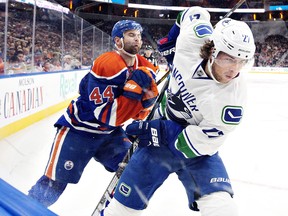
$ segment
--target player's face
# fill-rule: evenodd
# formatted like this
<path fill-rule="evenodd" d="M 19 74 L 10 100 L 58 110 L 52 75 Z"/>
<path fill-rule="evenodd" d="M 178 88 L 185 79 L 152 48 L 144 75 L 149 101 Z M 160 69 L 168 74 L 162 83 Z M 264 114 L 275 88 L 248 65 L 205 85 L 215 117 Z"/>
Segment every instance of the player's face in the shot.
<path fill-rule="evenodd" d="M 239 58 L 234 57 L 222 52 L 220 52 L 214 60 L 214 62 L 212 66 L 212 72 L 216 80 L 221 83 L 227 83 L 236 77 L 239 73 L 242 68 L 246 65 L 247 61 Z"/>
<path fill-rule="evenodd" d="M 124 33 L 123 41 L 124 45 L 124 50 L 129 53 L 131 54 L 135 54 L 139 53 L 140 49 L 142 45 L 142 39 L 141 32 L 138 30 L 129 30 Z"/>

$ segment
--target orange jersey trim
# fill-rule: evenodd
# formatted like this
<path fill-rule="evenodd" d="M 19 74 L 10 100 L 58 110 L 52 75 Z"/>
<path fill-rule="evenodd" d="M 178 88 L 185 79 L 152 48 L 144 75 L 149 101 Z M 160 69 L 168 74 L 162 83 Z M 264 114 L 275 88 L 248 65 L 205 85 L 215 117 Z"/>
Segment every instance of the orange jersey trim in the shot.
<path fill-rule="evenodd" d="M 61 147 L 63 139 L 67 133 L 69 129 L 70 128 L 64 127 L 63 126 L 60 130 L 60 133 L 58 133 L 55 139 L 53 151 L 51 152 L 51 156 L 49 162 L 48 167 L 47 167 L 45 175 L 50 178 L 50 179 L 55 180 L 55 176 L 53 174 L 54 170 L 55 172 L 56 167 L 54 167 L 57 162 L 57 157 L 58 151 Z"/>

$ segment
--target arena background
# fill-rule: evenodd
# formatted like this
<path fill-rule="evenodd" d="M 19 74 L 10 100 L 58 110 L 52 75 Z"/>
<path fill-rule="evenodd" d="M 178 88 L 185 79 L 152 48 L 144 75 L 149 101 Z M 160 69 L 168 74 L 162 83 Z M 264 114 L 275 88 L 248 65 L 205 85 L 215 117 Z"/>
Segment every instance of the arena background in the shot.
<path fill-rule="evenodd" d="M 65 108 L 71 99 L 77 97 L 78 85 L 84 74 L 88 72 L 92 62 L 98 55 L 109 50 L 113 49 L 110 34 L 113 24 L 120 19 L 135 19 L 144 26 L 143 40 L 145 45 L 151 45 L 154 49 L 154 54 L 160 64 L 165 68 L 165 61 L 156 50 L 156 41 L 167 33 L 175 21 L 176 15 L 186 7 L 196 5 L 206 7 L 211 13 L 212 23 L 215 23 L 224 16 L 237 1 L 204 0 L 176 1 L 163 0 L 106 1 L 64 1 L 60 0 L 56 2 L 40 0 L 13 0 L 9 1 L 1 0 L 0 5 L 0 56 L 0 145 L 2 149 L 1 154 L 0 177 L 26 194 L 29 181 L 26 185 L 14 179 L 24 173 L 13 174 L 13 170 L 18 170 L 12 166 L 11 157 L 6 158 L 5 152 L 9 149 L 13 149 L 22 155 L 27 147 L 29 140 L 23 133 L 34 135 L 32 131 L 27 132 L 28 128 L 56 115 Z M 287 1 L 247 1 L 230 17 L 243 20 L 248 23 L 254 33 L 257 47 L 254 66 L 250 72 L 250 90 L 257 86 L 263 85 L 267 91 L 257 89 L 257 93 L 267 95 L 258 102 L 275 113 L 279 109 L 278 115 L 282 115 L 281 121 L 286 118 L 287 100 L 278 98 L 277 103 L 266 104 L 267 101 L 273 101 L 273 95 L 266 84 L 272 80 L 274 84 L 273 92 L 276 96 L 287 93 L 288 53 L 287 13 L 288 5 Z M 264 181 L 264 185 L 272 185 L 285 192 L 288 188 L 286 183 L 274 184 L 270 183 L 269 178 Z M 0 189 L 9 187 L 4 182 Z M 41 140 L 39 146 L 34 148 L 41 150 Z M 20 136 L 21 142 L 14 138 Z M 40 167 L 35 173 L 42 171 Z M 0 200 L 0 208 L 4 204 Z M 9 208 L 15 208 L 15 203 Z M 54 210 L 58 213 L 57 205 Z M 269 117 L 264 122 L 270 121 Z M 47 148 L 47 146 L 43 144 L 43 148 Z M 243 181 L 248 181 L 246 177 Z"/>

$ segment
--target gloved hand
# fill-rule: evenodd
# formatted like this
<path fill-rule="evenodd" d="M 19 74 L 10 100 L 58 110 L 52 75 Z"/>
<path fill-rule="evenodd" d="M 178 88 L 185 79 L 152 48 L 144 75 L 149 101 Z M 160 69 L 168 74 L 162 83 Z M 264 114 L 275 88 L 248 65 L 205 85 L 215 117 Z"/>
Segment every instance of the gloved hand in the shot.
<path fill-rule="evenodd" d="M 167 36 L 163 38 L 162 38 L 157 41 L 157 46 L 160 53 L 163 57 L 165 57 L 169 65 L 172 65 L 175 53 L 175 50 L 176 40 L 169 41 Z"/>
<path fill-rule="evenodd" d="M 150 107 L 155 101 L 158 95 L 158 90 L 155 81 L 154 73 L 153 75 L 146 67 L 139 67 L 139 68 L 133 71 L 132 74 L 131 78 L 127 81 L 123 89 L 124 90 L 123 95 L 126 97 L 137 100 L 142 102 L 143 107 L 146 108 Z"/>
<path fill-rule="evenodd" d="M 139 140 L 138 146 L 141 147 L 152 146 L 159 147 L 165 145 L 174 144 L 182 130 L 183 130 L 183 127 L 176 123 L 170 120 L 166 120 L 156 119 L 157 120 L 147 121 L 135 121 L 128 125 L 126 129 L 126 134 L 129 136 L 137 136 Z"/>
<path fill-rule="evenodd" d="M 180 32 L 180 24 L 179 24 L 181 17 L 182 12 L 180 12 L 177 17 L 176 22 L 169 31 L 168 35 L 162 38 L 157 41 L 157 46 L 160 53 L 163 57 L 165 57 L 168 63 L 168 65 L 172 65 L 175 53 L 175 49 L 176 43 L 177 38 Z"/>
<path fill-rule="evenodd" d="M 158 90 L 157 85 L 153 79 L 150 86 L 150 87 L 142 91 L 144 92 L 141 102 L 143 107 L 146 108 L 147 108 L 153 105 L 156 100 L 159 93 Z"/>

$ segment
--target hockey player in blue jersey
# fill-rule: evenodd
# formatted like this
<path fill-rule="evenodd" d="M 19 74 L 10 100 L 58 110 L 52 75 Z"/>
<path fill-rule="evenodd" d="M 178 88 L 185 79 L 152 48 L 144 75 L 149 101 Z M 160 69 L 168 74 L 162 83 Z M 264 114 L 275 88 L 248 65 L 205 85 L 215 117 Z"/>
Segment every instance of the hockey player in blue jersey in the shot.
<path fill-rule="evenodd" d="M 50 156 L 44 174 L 30 190 L 28 195 L 37 200 L 46 206 L 49 206 L 56 202 L 65 189 L 68 183 L 78 183 L 84 169 L 92 157 L 99 162 L 109 171 L 116 171 L 120 162 L 122 161 L 131 144 L 122 127 L 125 122 L 130 119 L 142 119 L 149 113 L 149 108 L 154 102 L 158 94 L 157 87 L 155 80 L 156 68 L 142 56 L 138 54 L 142 44 L 142 28 L 140 24 L 131 20 L 121 20 L 115 24 L 112 30 L 112 36 L 115 46 L 114 51 L 104 53 L 94 60 L 90 72 L 85 75 L 79 86 L 79 97 L 71 102 L 66 111 L 55 124 L 57 131 L 51 150 Z"/>
<path fill-rule="evenodd" d="M 142 214 L 153 194 L 163 183 L 171 173 L 176 173 L 185 188 L 188 199 L 189 208 L 200 212 L 202 216 L 238 216 L 237 207 L 233 200 L 233 192 L 230 180 L 223 163 L 218 153 L 219 148 L 224 142 L 229 133 L 234 130 L 241 121 L 245 107 L 246 93 L 245 82 L 243 78 L 244 73 L 253 63 L 255 48 L 253 35 L 249 27 L 246 23 L 228 18 L 223 19 L 217 23 L 214 30 L 210 22 L 210 15 L 205 9 L 198 7 L 192 7 L 179 14 L 176 22 L 170 33 L 174 34 L 172 38 L 177 38 L 170 81 L 166 96 L 159 110 L 151 121 L 136 121 L 127 126 L 126 131 L 128 135 L 138 136 L 140 141 L 137 149 L 120 178 L 113 198 L 107 208 L 102 211 L 103 216 L 138 216 Z"/>

